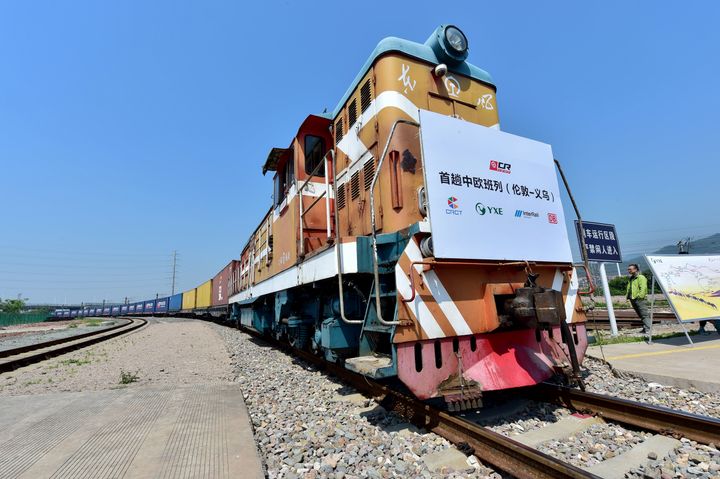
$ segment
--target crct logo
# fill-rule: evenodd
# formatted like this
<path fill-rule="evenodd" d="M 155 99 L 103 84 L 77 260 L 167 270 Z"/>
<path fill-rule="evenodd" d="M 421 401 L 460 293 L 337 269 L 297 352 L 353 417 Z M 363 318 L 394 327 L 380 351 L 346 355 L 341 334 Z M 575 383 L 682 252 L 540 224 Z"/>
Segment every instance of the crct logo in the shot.
<path fill-rule="evenodd" d="M 548 222 L 551 224 L 558 224 L 558 219 L 556 214 L 552 213 L 548 213 Z"/>
<path fill-rule="evenodd" d="M 452 196 L 447 198 L 447 202 L 448 208 L 445 209 L 446 214 L 458 216 L 462 215 L 462 210 L 460 209 L 459 202 L 458 198 Z"/>
<path fill-rule="evenodd" d="M 481 203 L 476 203 L 475 208 L 476 212 L 481 216 L 492 215 L 503 215 L 503 208 L 501 207 L 487 206 Z"/>
<path fill-rule="evenodd" d="M 500 162 L 495 160 L 490 160 L 490 170 L 508 174 L 511 173 L 511 164 L 507 163 Z"/>

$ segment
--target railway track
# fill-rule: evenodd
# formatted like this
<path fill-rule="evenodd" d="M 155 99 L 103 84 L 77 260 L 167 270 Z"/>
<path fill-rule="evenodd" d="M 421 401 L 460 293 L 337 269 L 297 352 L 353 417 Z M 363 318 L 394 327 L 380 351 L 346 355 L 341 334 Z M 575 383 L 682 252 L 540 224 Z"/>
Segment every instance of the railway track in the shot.
<path fill-rule="evenodd" d="M 642 327 L 642 321 L 633 311 L 625 310 L 615 310 L 616 322 L 619 328 L 623 329 L 630 328 L 638 328 Z M 590 329 L 610 329 L 609 317 L 606 310 L 595 310 L 587 314 L 587 327 Z M 665 311 L 653 312 L 653 324 L 658 325 L 663 322 L 675 322 L 676 320 L 674 313 Z"/>
<path fill-rule="evenodd" d="M 556 478 L 598 478 L 599 476 L 549 455 L 475 423 L 449 413 L 364 376 L 348 370 L 340 365 L 328 362 L 312 353 L 292 348 L 281 342 L 261 336 L 246 329 L 249 334 L 283 349 L 334 376 L 363 394 L 376 399 L 386 410 L 394 412 L 417 426 L 440 435 L 461 448 L 472 453 L 485 463 L 521 479 Z M 530 399 L 555 403 L 579 412 L 591 413 L 609 420 L 660 434 L 688 438 L 706 444 L 720 444 L 720 420 L 612 397 L 549 384 L 542 384 L 526 391 Z"/>
<path fill-rule="evenodd" d="M 140 318 L 120 318 L 125 319 L 123 323 L 99 330 L 72 336 L 6 350 L 0 352 L 0 373 L 9 371 L 75 350 L 95 344 L 136 330 L 147 324 L 147 320 Z"/>

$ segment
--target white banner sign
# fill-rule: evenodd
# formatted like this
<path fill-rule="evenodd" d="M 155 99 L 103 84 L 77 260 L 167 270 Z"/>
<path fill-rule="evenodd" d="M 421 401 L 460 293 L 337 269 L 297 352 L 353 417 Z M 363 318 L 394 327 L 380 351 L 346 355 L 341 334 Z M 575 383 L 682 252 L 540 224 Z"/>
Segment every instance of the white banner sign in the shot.
<path fill-rule="evenodd" d="M 546 144 L 431 112 L 421 110 L 420 117 L 423 153 L 434 252 L 437 258 L 503 260 L 521 260 L 571 263 L 572 258 L 551 147 Z"/>
<path fill-rule="evenodd" d="M 645 257 L 653 272 L 655 279 L 661 287 L 678 318 L 682 321 L 694 321 L 704 319 L 720 319 L 720 255 L 646 255 Z"/>

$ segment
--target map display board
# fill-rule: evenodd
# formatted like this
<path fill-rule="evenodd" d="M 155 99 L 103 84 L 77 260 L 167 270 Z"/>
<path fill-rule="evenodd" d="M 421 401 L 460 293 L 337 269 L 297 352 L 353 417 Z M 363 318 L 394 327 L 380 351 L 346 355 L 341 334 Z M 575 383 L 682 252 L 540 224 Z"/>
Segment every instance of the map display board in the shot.
<path fill-rule="evenodd" d="M 571 252 L 553 157 L 550 145 L 435 113 L 421 110 L 420 117 L 423 156 L 434 253 L 436 258 L 559 262 L 572 263 Z"/>
<path fill-rule="evenodd" d="M 720 319 L 720 255 L 645 255 L 646 260 L 653 272 L 655 279 L 661 287 L 679 320 L 688 322 L 706 319 Z"/>

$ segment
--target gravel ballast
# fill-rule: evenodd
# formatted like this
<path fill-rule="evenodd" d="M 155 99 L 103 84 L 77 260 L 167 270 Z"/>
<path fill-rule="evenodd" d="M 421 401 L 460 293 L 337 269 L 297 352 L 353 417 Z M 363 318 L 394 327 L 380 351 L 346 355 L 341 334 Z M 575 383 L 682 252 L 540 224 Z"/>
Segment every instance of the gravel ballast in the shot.
<path fill-rule="evenodd" d="M 472 456 L 463 470 L 444 468 L 431 472 L 425 461 L 431 454 L 452 449 L 451 443 L 436 435 L 402 427 L 404 420 L 389 413 L 369 399 L 360 398 L 351 390 L 304 362 L 262 343 L 239 331 L 217 326 L 219 333 L 225 338 L 236 375 L 235 380 L 242 384 L 247 407 L 252 419 L 257 441 L 270 477 L 297 478 L 349 478 L 360 477 L 379 478 L 402 477 L 482 477 L 501 478 L 501 475 L 482 465 Z"/>
<path fill-rule="evenodd" d="M 588 391 L 665 407 L 711 417 L 720 418 L 720 395 L 698 391 L 692 389 L 688 390 L 664 385 L 654 382 L 649 382 L 625 373 L 619 373 L 610 368 L 605 362 L 586 356 L 583 366 L 587 371 L 585 382 Z"/>

